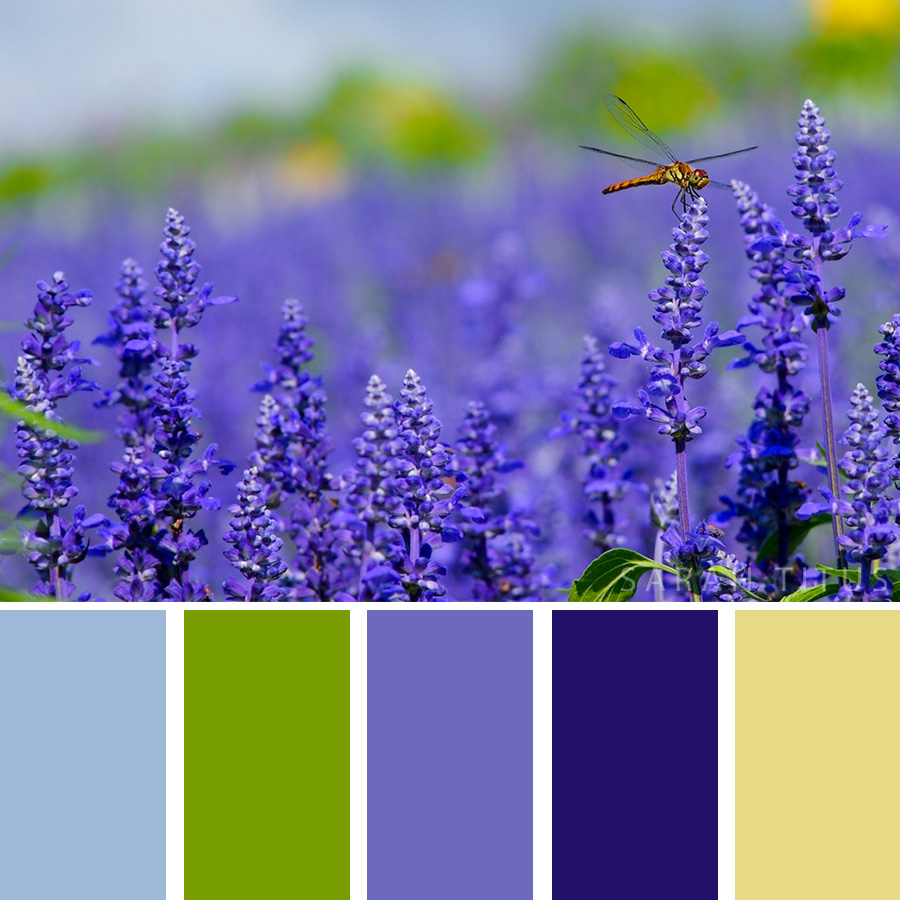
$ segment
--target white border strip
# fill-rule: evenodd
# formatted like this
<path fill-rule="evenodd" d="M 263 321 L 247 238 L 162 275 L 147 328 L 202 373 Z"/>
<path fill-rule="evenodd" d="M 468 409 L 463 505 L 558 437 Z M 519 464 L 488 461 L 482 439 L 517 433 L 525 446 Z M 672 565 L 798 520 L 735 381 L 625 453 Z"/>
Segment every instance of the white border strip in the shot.
<path fill-rule="evenodd" d="M 350 900 L 366 900 L 367 896 L 367 611 L 363 608 L 350 610 L 350 825 Z"/>
<path fill-rule="evenodd" d="M 535 608 L 532 613 L 533 639 L 533 895 L 536 900 L 550 900 L 552 889 L 552 609 Z"/>
<path fill-rule="evenodd" d="M 184 655 L 184 609 L 167 609 L 166 615 L 166 900 L 183 900 L 184 896 Z"/>
<path fill-rule="evenodd" d="M 735 630 L 735 609 L 721 607 L 718 611 L 718 894 L 719 900 L 732 900 L 735 896 Z"/>

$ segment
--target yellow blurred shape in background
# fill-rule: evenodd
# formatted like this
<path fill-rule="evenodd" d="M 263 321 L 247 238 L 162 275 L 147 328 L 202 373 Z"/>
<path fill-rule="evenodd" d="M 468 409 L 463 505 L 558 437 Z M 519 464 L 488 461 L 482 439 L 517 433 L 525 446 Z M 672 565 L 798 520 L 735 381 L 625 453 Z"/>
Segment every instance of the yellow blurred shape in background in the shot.
<path fill-rule="evenodd" d="M 336 141 L 326 138 L 317 138 L 298 142 L 291 147 L 278 168 L 278 184 L 293 196 L 314 199 L 327 197 L 338 193 L 346 186 L 347 176 L 344 151 Z"/>
<path fill-rule="evenodd" d="M 814 28 L 821 32 L 846 33 L 872 32 L 876 33 L 893 32 L 900 30 L 900 0 L 810 0 L 810 6 Z"/>

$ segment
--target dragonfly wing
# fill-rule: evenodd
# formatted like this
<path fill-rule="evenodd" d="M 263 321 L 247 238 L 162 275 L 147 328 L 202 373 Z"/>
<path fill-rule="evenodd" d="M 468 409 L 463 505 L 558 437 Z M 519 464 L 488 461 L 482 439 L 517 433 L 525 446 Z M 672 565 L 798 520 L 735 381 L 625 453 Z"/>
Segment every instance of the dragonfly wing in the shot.
<path fill-rule="evenodd" d="M 661 167 L 659 163 L 625 155 L 589 145 L 579 145 L 580 148 L 589 150 L 620 159 L 626 162 L 631 168 L 645 172 L 649 169 L 655 170 Z"/>
<path fill-rule="evenodd" d="M 696 163 L 719 159 L 733 156 L 748 152 L 757 149 L 758 145 L 749 147 L 714 155 L 697 158 L 684 161 L 691 165 Z"/>
<path fill-rule="evenodd" d="M 652 150 L 665 156 L 670 162 L 674 163 L 678 161 L 666 143 L 648 128 L 625 101 L 613 94 L 606 94 L 603 99 L 608 110 L 618 124 L 635 139 Z"/>

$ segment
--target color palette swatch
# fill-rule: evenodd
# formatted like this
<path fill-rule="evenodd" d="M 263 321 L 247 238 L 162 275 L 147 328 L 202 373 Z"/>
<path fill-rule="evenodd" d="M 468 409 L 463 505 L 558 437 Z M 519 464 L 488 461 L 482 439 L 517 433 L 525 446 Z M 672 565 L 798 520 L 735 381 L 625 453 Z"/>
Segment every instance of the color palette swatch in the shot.
<path fill-rule="evenodd" d="M 0 897 L 18 900 L 141 900 L 270 897 L 327 900 L 548 900 L 551 884 L 555 900 L 576 897 L 769 900 L 892 900 L 899 896 L 900 778 L 892 757 L 900 739 L 896 698 L 900 608 L 851 609 L 837 605 L 737 609 L 580 607 L 548 610 L 440 607 L 200 609 L 132 612 L 84 606 L 36 611 L 0 607 Z M 183 895 L 180 812 L 183 755 Z"/>
<path fill-rule="evenodd" d="M 368 900 L 490 900 L 532 897 L 532 617 L 529 611 L 397 611 L 368 615 Z"/>
<path fill-rule="evenodd" d="M 84 614 L 77 611 L 14 611 L 0 615 L 0 897 L 18 900 L 157 900 L 165 896 L 165 687 L 165 613 L 114 611 Z"/>
<path fill-rule="evenodd" d="M 188 900 L 315 897 L 319 900 L 346 900 L 349 896 L 349 611 L 341 610 L 290 611 L 272 610 L 229 611 L 203 610 L 184 613 L 184 796 L 185 896 Z"/>
<path fill-rule="evenodd" d="M 553 683 L 553 893 L 556 898 L 606 897 L 610 898 L 712 900 L 717 898 L 718 777 L 717 762 L 717 612 L 673 610 L 586 612 L 564 610 L 552 613 Z"/>
<path fill-rule="evenodd" d="M 890 900 L 900 896 L 900 866 L 896 860 L 900 839 L 900 775 L 895 758 L 900 736 L 896 682 L 900 671 L 900 615 L 892 609 L 858 611 L 833 608 L 759 614 L 749 610 L 736 612 L 736 894 L 737 900 L 815 898 L 819 900 Z"/>

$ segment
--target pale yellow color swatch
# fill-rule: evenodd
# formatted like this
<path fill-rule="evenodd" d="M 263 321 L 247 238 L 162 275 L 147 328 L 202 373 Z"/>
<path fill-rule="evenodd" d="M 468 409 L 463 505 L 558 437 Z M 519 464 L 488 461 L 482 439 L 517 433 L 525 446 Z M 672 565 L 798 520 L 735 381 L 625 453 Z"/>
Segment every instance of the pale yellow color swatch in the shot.
<path fill-rule="evenodd" d="M 898 900 L 900 896 L 900 609 L 864 610 L 835 607 L 827 609 L 736 610 L 735 630 L 736 678 L 735 714 L 736 900 Z"/>

